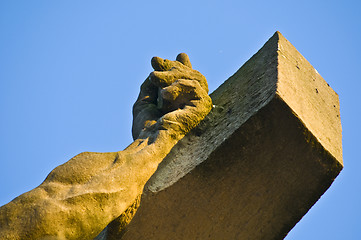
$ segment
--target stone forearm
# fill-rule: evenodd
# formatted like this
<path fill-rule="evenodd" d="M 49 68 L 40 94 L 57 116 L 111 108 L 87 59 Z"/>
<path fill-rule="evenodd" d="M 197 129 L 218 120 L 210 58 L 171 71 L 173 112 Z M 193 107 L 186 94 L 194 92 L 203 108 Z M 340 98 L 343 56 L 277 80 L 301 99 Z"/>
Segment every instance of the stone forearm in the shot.
<path fill-rule="evenodd" d="M 176 142 L 169 139 L 167 134 L 162 132 L 154 143 L 148 144 L 147 140 L 137 140 L 123 151 L 115 153 L 81 153 L 64 164 L 54 169 L 40 186 L 22 195 L 0 208 L 0 239 L 41 239 L 47 237 L 52 237 L 58 239 L 92 239 L 114 219 L 123 213 L 136 199 L 142 192 L 144 185 L 156 170 L 158 165 L 170 150 Z"/>

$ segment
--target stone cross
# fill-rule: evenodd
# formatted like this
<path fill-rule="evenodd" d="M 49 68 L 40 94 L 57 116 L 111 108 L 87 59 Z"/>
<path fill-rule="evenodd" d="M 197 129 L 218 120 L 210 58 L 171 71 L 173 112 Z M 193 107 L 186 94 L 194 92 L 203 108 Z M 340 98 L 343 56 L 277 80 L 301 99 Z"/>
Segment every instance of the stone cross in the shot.
<path fill-rule="evenodd" d="M 118 231 L 119 225 L 115 219 L 96 239 L 153 240 L 184 239 L 283 239 L 294 226 L 330 186 L 343 167 L 342 156 L 341 127 L 338 96 L 304 57 L 277 31 L 262 48 L 233 75 L 211 94 L 214 106 L 213 110 L 200 125 L 189 133 L 176 145 L 159 166 L 156 172 L 145 187 L 140 206 L 130 224 L 122 231 Z"/>

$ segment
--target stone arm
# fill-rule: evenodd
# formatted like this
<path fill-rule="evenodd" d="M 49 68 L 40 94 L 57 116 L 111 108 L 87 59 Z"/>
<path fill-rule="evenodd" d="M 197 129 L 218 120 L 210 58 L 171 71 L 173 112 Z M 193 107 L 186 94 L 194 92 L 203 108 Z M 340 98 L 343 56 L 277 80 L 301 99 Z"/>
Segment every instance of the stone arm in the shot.
<path fill-rule="evenodd" d="M 132 133 L 135 141 L 122 151 L 107 153 L 97 153 L 85 152 L 76 156 L 64 164 L 54 169 L 40 186 L 19 196 L 9 203 L 0 208 L 0 239 L 93 239 L 111 222 L 125 212 L 136 200 L 141 194 L 145 184 L 157 169 L 158 165 L 174 146 L 187 132 L 198 124 L 209 112 L 212 106 L 205 78 L 198 72 L 192 69 L 187 55 L 179 54 L 176 61 L 165 60 L 156 57 L 152 59 L 152 65 L 155 70 L 143 83 L 139 97 L 134 106 L 134 120 Z"/>

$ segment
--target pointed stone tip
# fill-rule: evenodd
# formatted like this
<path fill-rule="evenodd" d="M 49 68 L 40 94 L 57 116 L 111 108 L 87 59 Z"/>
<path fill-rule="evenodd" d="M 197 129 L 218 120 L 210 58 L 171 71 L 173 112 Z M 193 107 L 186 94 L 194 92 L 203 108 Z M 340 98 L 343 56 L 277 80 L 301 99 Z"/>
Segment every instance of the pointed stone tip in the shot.
<path fill-rule="evenodd" d="M 280 31 L 276 31 L 271 38 L 277 38 L 278 42 L 281 38 L 285 38 L 284 37 L 281 33 Z"/>
<path fill-rule="evenodd" d="M 282 36 L 281 32 L 279 31 L 277 31 L 274 33 L 280 36 Z"/>
<path fill-rule="evenodd" d="M 274 52 L 272 53 L 277 53 L 277 52 L 279 48 L 279 44 L 280 46 L 281 42 L 285 42 L 286 39 L 283 36 L 279 31 L 276 31 L 268 40 L 264 45 L 258 52 L 258 53 L 263 52 L 270 52 L 268 53 Z"/>
<path fill-rule="evenodd" d="M 280 31 L 276 31 L 270 38 L 267 42 L 268 44 L 268 42 L 273 44 L 277 44 L 277 50 L 279 44 L 283 45 L 289 41 L 284 37 Z"/>

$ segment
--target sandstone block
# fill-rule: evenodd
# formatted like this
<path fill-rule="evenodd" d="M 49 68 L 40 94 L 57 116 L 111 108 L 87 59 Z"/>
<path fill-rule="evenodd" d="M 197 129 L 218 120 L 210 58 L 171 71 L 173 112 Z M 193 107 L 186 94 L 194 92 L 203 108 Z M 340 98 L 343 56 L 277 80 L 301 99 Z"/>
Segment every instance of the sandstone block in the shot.
<path fill-rule="evenodd" d="M 142 198 L 140 207 L 131 223 L 118 237 L 123 240 L 148 239 L 282 239 L 330 186 L 343 167 L 342 156 L 341 127 L 338 96 L 310 64 L 278 31 L 257 53 L 215 91 L 211 95 L 215 107 L 203 122 L 176 145 L 159 167 L 156 173 L 147 184 Z"/>

